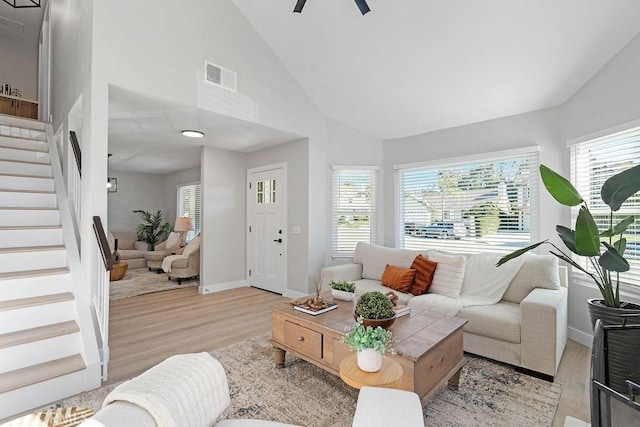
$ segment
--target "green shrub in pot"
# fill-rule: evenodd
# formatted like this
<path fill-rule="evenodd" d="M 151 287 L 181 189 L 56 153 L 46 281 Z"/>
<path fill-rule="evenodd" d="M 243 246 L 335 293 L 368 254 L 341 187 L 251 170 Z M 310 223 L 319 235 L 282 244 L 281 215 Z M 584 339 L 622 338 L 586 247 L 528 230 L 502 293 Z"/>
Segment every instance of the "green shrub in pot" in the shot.
<path fill-rule="evenodd" d="M 387 319 L 395 316 L 392 303 L 387 296 L 385 296 L 382 292 L 376 291 L 371 291 L 363 294 L 357 301 L 355 309 L 355 314 L 359 317 L 366 319 Z"/>

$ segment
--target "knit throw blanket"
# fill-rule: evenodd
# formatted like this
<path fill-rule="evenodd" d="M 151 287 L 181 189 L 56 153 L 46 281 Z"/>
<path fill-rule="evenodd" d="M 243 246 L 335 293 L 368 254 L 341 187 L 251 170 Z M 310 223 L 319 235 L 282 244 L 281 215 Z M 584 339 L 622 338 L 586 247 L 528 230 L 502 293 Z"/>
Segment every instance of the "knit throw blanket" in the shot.
<path fill-rule="evenodd" d="M 229 389 L 225 372 L 221 364 L 208 353 L 177 355 L 169 358 L 138 376 L 116 387 L 105 399 L 103 407 L 115 401 L 126 401 L 142 407 L 153 417 L 158 427 L 189 427 L 210 426 L 230 403 Z"/>
<path fill-rule="evenodd" d="M 189 257 L 185 255 L 171 255 L 165 257 L 162 262 L 161 267 L 167 273 L 171 271 L 171 266 L 173 262 L 174 261 L 180 259 L 186 259 Z"/>

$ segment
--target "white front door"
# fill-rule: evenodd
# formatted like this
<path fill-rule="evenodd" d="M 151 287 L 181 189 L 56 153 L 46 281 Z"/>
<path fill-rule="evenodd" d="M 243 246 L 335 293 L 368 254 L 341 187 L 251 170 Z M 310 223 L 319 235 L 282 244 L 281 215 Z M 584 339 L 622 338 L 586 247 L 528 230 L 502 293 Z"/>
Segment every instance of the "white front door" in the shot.
<path fill-rule="evenodd" d="M 269 170 L 249 171 L 248 215 L 249 231 L 249 284 L 255 287 L 281 294 L 285 291 L 286 239 L 285 211 L 286 207 L 286 187 L 283 167 L 277 167 Z"/>

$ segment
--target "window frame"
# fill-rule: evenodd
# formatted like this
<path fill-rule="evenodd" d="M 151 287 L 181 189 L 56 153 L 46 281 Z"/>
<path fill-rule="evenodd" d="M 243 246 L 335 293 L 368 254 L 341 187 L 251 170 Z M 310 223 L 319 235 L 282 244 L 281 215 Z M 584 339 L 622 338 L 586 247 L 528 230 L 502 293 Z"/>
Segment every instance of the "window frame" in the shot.
<path fill-rule="evenodd" d="M 423 242 L 407 245 L 405 200 L 404 193 L 405 186 L 403 173 L 410 171 L 418 172 L 422 171 L 426 174 L 439 172 L 448 169 L 471 169 L 489 163 L 499 163 L 523 159 L 531 160 L 528 166 L 528 178 L 527 197 L 529 209 L 528 234 L 528 245 L 538 241 L 540 237 L 540 186 L 538 176 L 538 166 L 540 162 L 540 146 L 529 146 L 520 148 L 481 153 L 419 162 L 394 165 L 395 190 L 394 199 L 394 236 L 396 248 L 419 249 L 437 249 L 466 254 L 472 253 L 491 252 L 508 253 L 523 246 L 518 245 L 506 246 L 493 246 L 491 243 L 485 246 L 480 244 L 471 246 L 467 243 L 474 240 L 464 238 L 457 240 L 431 239 L 425 238 Z M 429 225 L 439 221 L 458 223 L 455 212 L 452 218 L 432 218 L 429 224 L 425 225 L 429 234 Z M 425 186 L 435 181 L 425 181 Z M 463 217 L 462 208 L 458 216 Z M 445 217 L 445 209 L 440 213 Z"/>
<path fill-rule="evenodd" d="M 182 211 L 182 203 L 181 205 L 182 197 L 182 189 L 189 187 L 198 187 L 199 191 L 198 190 L 199 198 L 197 205 L 198 211 L 196 217 L 194 217 L 194 226 L 195 230 L 186 233 L 186 241 L 190 241 L 194 237 L 201 231 L 202 213 L 202 187 L 200 181 L 185 183 L 176 185 L 176 218 L 185 215 Z"/>
<path fill-rule="evenodd" d="M 346 251 L 340 250 L 339 231 L 339 217 L 349 215 L 358 216 L 369 216 L 369 240 L 365 243 L 378 244 L 378 231 L 379 225 L 378 221 L 379 201 L 379 166 L 341 166 L 335 165 L 332 167 L 331 182 L 331 214 L 330 218 L 331 222 L 331 255 L 332 259 L 352 258 L 355 250 L 355 245 L 359 241 L 354 241 L 353 250 Z M 370 201 L 368 209 L 346 210 L 341 208 L 337 199 L 336 190 L 338 190 L 340 176 L 345 173 L 362 174 L 369 174 L 369 184 L 371 188 Z"/>

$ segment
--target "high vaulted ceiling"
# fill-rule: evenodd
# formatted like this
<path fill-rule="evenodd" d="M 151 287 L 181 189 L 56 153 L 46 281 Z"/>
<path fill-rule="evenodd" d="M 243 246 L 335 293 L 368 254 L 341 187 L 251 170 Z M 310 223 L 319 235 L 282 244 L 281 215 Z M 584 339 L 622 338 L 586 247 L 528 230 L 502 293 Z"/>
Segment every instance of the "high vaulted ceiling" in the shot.
<path fill-rule="evenodd" d="M 18 40 L 33 43 L 35 47 L 39 39 L 42 26 L 44 11 L 46 6 L 47 0 L 41 0 L 41 7 L 19 8 L 14 8 L 5 2 L 0 0 L 0 30 L 0 40 L 7 40 L 7 42 L 14 40 Z M 22 31 L 15 31 L 14 23 L 23 24 Z M 17 4 L 20 5 L 28 3 L 24 1 L 18 1 Z M 5 21 L 7 19 L 14 22 Z"/>
<path fill-rule="evenodd" d="M 367 133 L 386 140 L 535 110 L 563 104 L 640 31 L 640 0 L 603 0 L 367 0 L 372 11 L 363 17 L 352 0 L 308 0 L 302 14 L 292 13 L 296 0 L 232 0 L 325 115 Z"/>

